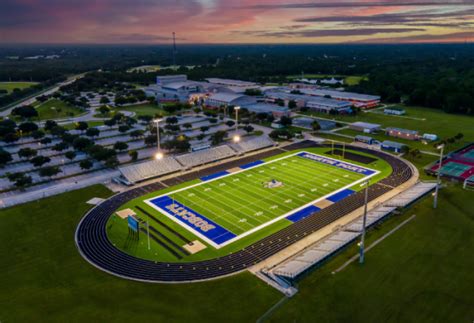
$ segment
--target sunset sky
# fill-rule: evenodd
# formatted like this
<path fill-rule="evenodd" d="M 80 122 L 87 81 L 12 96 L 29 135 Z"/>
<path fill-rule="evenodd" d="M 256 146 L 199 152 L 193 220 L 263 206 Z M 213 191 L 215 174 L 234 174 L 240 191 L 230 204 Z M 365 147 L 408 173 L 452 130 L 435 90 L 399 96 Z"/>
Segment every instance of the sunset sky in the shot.
<path fill-rule="evenodd" d="M 455 42 L 474 41 L 474 0 L 405 0 L 401 1 L 387 0 L 382 1 L 362 0 L 319 0 L 315 1 L 295 0 L 15 0 L 0 0 L 0 43 L 146 43 L 169 43 L 172 31 L 176 32 L 179 43 L 359 43 L 436 42 Z"/>

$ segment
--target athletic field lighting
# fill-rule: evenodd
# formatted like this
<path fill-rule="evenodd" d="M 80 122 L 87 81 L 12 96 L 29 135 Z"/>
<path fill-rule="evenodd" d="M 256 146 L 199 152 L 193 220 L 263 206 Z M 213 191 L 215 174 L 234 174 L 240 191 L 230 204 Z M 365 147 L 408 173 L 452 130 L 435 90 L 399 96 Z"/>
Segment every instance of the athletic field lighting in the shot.
<path fill-rule="evenodd" d="M 234 106 L 235 114 L 235 128 L 236 126 L 235 130 L 236 136 L 238 132 L 238 111 L 240 110 L 240 106 L 236 106 L 235 108 Z"/>
<path fill-rule="evenodd" d="M 360 255 L 359 259 L 359 263 L 362 264 L 364 263 L 364 244 L 366 229 L 367 212 L 368 194 L 369 181 L 368 179 L 365 183 L 365 188 L 364 209 L 363 220 L 362 231 L 361 240 L 359 244 Z"/>
<path fill-rule="evenodd" d="M 162 119 L 157 118 L 152 121 L 156 123 L 157 139 L 157 152 L 155 155 L 155 159 L 157 159 L 158 160 L 163 158 L 163 153 L 161 152 L 160 143 L 160 131 L 159 124 Z"/>
<path fill-rule="evenodd" d="M 233 139 L 234 143 L 238 143 L 240 140 L 241 139 L 239 135 L 234 135 Z"/>
<path fill-rule="evenodd" d="M 436 149 L 440 149 L 440 154 L 439 165 L 438 169 L 436 186 L 434 198 L 433 208 L 437 208 L 437 204 L 439 188 L 440 184 L 440 179 L 442 164 L 444 149 L 445 145 L 443 144 L 439 145 Z"/>

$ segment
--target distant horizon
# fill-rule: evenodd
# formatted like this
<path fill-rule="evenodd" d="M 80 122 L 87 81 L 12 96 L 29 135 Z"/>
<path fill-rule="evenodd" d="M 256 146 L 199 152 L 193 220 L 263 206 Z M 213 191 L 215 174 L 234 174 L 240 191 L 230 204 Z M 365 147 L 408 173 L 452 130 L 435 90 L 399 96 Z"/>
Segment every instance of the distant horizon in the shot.
<path fill-rule="evenodd" d="M 474 0 L 332 0 L 317 0 L 310 2 L 306 0 L 172 0 L 70 0 L 66 1 L 48 0 L 6 0 L 0 12 L 0 44 L 135 44 L 158 45 L 172 42 L 172 32 L 176 32 L 177 42 L 181 44 L 329 44 L 360 44 L 455 43 L 474 42 Z"/>

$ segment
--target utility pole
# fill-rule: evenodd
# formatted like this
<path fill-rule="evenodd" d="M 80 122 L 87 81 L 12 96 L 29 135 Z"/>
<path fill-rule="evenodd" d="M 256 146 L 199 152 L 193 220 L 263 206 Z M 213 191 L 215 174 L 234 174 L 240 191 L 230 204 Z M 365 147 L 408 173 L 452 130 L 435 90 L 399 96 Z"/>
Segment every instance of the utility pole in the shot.
<path fill-rule="evenodd" d="M 176 66 L 176 45 L 175 32 L 172 32 L 173 42 L 173 66 Z"/>
<path fill-rule="evenodd" d="M 368 179 L 365 183 L 365 192 L 364 205 L 363 224 L 362 231 L 361 240 L 359 244 L 359 248 L 360 254 L 359 259 L 359 263 L 362 264 L 364 263 L 364 256 L 365 258 L 364 252 L 365 252 L 364 248 L 366 229 L 367 213 L 368 193 L 369 184 L 369 180 Z"/>
<path fill-rule="evenodd" d="M 238 111 L 240 110 L 240 106 L 236 106 L 234 107 L 235 113 L 235 127 L 234 142 L 239 142 L 240 140 L 240 136 L 238 134 Z"/>
<path fill-rule="evenodd" d="M 161 152 L 160 141 L 160 133 L 159 122 L 162 120 L 160 119 L 155 119 L 154 122 L 156 123 L 157 139 L 157 152 L 155 155 L 155 159 L 157 159 L 158 160 L 163 158 L 163 153 Z"/>

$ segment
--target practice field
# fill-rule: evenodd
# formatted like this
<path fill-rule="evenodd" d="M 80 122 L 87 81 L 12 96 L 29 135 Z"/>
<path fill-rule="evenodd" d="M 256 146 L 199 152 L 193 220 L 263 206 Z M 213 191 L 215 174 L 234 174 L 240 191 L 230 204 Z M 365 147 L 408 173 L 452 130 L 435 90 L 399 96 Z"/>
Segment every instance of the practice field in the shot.
<path fill-rule="evenodd" d="M 349 188 L 377 175 L 379 171 L 331 158 L 303 151 L 267 162 L 258 161 L 229 170 L 201 178 L 202 182 L 145 200 L 148 205 L 188 230 L 215 248 L 220 248 L 251 234 L 285 218 L 291 222 L 295 222 L 353 193 Z"/>
<path fill-rule="evenodd" d="M 22 89 L 30 87 L 39 83 L 33 82 L 0 82 L 0 89 L 5 90 L 9 93 L 11 93 L 15 88 L 20 89 Z"/>

